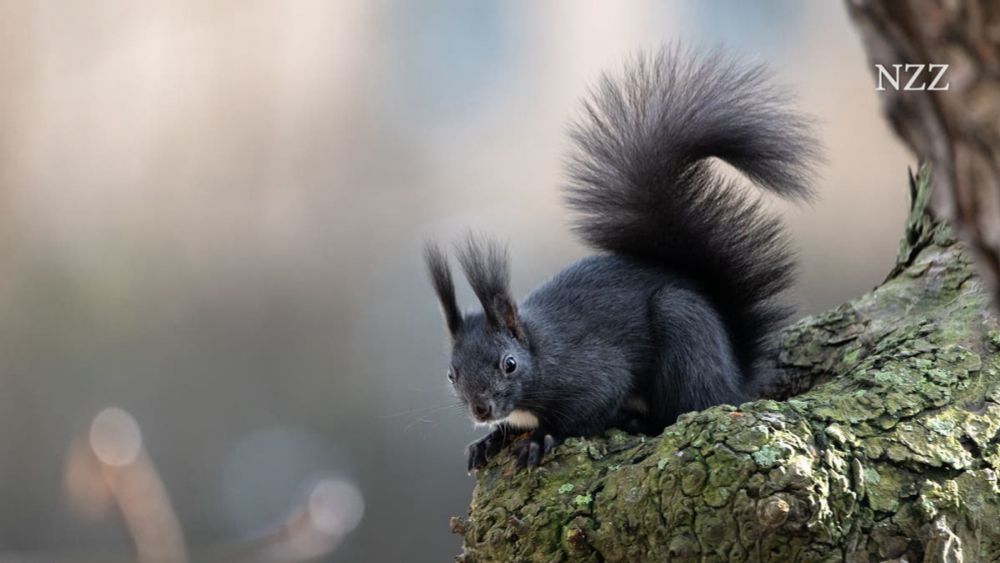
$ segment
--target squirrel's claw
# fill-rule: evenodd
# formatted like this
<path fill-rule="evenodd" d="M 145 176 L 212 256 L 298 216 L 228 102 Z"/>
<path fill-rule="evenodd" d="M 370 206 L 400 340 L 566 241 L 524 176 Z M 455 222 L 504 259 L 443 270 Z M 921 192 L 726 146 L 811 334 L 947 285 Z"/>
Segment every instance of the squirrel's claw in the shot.
<path fill-rule="evenodd" d="M 466 448 L 467 460 L 467 470 L 470 475 L 475 471 L 485 466 L 486 462 L 488 461 L 488 457 L 486 454 L 486 448 L 483 442 L 487 441 L 487 437 L 482 440 L 480 440 L 471 444 Z"/>
<path fill-rule="evenodd" d="M 516 456 L 516 465 L 519 468 L 532 467 L 538 467 L 542 462 L 543 457 L 558 445 L 562 440 L 551 434 L 535 432 L 527 438 L 514 446 L 512 453 Z"/>
<path fill-rule="evenodd" d="M 467 467 L 467 473 L 470 475 L 477 469 L 482 466 L 482 462 L 480 460 L 480 455 L 478 446 L 478 442 L 470 444 L 466 447 Z"/>
<path fill-rule="evenodd" d="M 504 444 L 503 439 L 495 433 L 492 433 L 472 443 L 466 448 L 467 462 L 467 470 L 470 475 L 475 471 L 485 466 L 487 462 L 501 450 Z"/>
<path fill-rule="evenodd" d="M 562 440 L 557 441 L 551 434 L 546 434 L 543 440 L 543 455 L 548 453 Z"/>
<path fill-rule="evenodd" d="M 521 448 L 517 462 L 519 467 L 525 467 L 530 466 L 535 467 L 539 465 L 541 460 L 541 447 L 539 443 L 535 441 L 528 441 L 525 447 Z"/>

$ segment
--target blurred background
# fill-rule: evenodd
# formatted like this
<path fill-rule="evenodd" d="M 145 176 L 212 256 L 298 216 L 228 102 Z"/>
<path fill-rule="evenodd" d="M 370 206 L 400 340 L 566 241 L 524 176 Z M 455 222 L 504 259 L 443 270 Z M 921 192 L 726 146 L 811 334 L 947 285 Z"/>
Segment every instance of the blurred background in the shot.
<path fill-rule="evenodd" d="M 802 276 L 792 296 L 803 315 L 828 308 L 877 285 L 891 266 L 907 205 L 906 167 L 914 163 L 887 130 L 860 43 L 838 2 L 583 2 L 579 1 L 175 2 L 1 0 L 0 10 L 0 459 L 0 561 L 218 560 L 443 561 L 460 552 L 459 538 L 448 533 L 448 516 L 465 513 L 474 481 L 464 473 L 463 446 L 476 436 L 464 414 L 449 407 L 444 329 L 419 256 L 424 239 L 454 240 L 468 227 L 496 234 L 512 246 L 515 292 L 520 295 L 587 251 L 571 237 L 559 195 L 566 126 L 588 84 L 634 50 L 680 39 L 706 45 L 721 43 L 750 58 L 767 61 L 798 94 L 801 108 L 817 116 L 828 155 L 816 203 L 804 208 L 781 205 L 801 257 Z M 476 303 L 462 286 L 462 304 Z"/>

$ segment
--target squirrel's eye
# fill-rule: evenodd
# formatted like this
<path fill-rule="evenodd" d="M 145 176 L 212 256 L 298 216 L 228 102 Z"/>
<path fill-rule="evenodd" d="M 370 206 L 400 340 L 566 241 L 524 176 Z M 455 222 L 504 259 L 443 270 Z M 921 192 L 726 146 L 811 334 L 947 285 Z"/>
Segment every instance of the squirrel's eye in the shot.
<path fill-rule="evenodd" d="M 515 359 L 510 355 L 505 355 L 501 362 L 501 368 L 504 373 L 509 375 L 513 373 L 517 368 L 517 363 Z"/>
<path fill-rule="evenodd" d="M 454 383 L 455 381 L 455 377 L 454 370 L 450 368 L 447 372 L 447 377 L 450 382 Z"/>

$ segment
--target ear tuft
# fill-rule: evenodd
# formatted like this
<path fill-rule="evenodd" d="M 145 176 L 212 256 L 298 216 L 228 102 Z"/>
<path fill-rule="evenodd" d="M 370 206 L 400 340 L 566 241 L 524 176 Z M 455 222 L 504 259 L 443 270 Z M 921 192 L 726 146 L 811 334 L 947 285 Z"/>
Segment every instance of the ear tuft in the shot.
<path fill-rule="evenodd" d="M 469 234 L 463 244 L 458 245 L 458 258 L 470 285 L 483 307 L 487 320 L 492 327 L 509 331 L 515 338 L 523 339 L 524 335 L 518 320 L 516 304 L 510 294 L 509 287 L 510 276 L 509 259 L 506 247 L 492 239 Z"/>
<path fill-rule="evenodd" d="M 442 311 L 445 318 L 447 327 L 452 338 L 456 337 L 463 323 L 463 319 L 456 300 L 453 279 L 448 264 L 447 257 L 444 253 L 436 244 L 428 243 L 425 247 L 424 256 L 430 275 L 433 286 L 439 300 Z"/>

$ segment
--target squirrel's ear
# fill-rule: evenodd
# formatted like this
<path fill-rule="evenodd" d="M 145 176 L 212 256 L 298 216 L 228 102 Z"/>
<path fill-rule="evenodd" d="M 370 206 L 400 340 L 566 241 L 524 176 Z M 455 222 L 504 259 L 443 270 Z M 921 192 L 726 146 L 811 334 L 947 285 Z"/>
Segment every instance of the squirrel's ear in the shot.
<path fill-rule="evenodd" d="M 510 270 L 507 249 L 495 241 L 470 235 L 466 239 L 465 244 L 458 247 L 458 258 L 470 285 L 483 307 L 486 318 L 490 325 L 497 329 L 509 331 L 516 339 L 523 340 L 524 334 L 518 319 L 516 304 L 510 294 L 509 287 Z"/>
<path fill-rule="evenodd" d="M 447 263 L 447 258 L 437 245 L 428 243 L 425 248 L 424 256 L 431 278 L 432 283 L 438 298 L 450 334 L 454 339 L 462 325 L 463 319 L 457 304 L 454 285 L 451 273 Z"/>
<path fill-rule="evenodd" d="M 501 296 L 498 295 L 494 302 L 494 310 L 499 324 L 508 330 L 512 336 L 518 340 L 523 342 L 525 338 L 518 319 L 516 303 L 511 298 L 507 291 Z"/>

